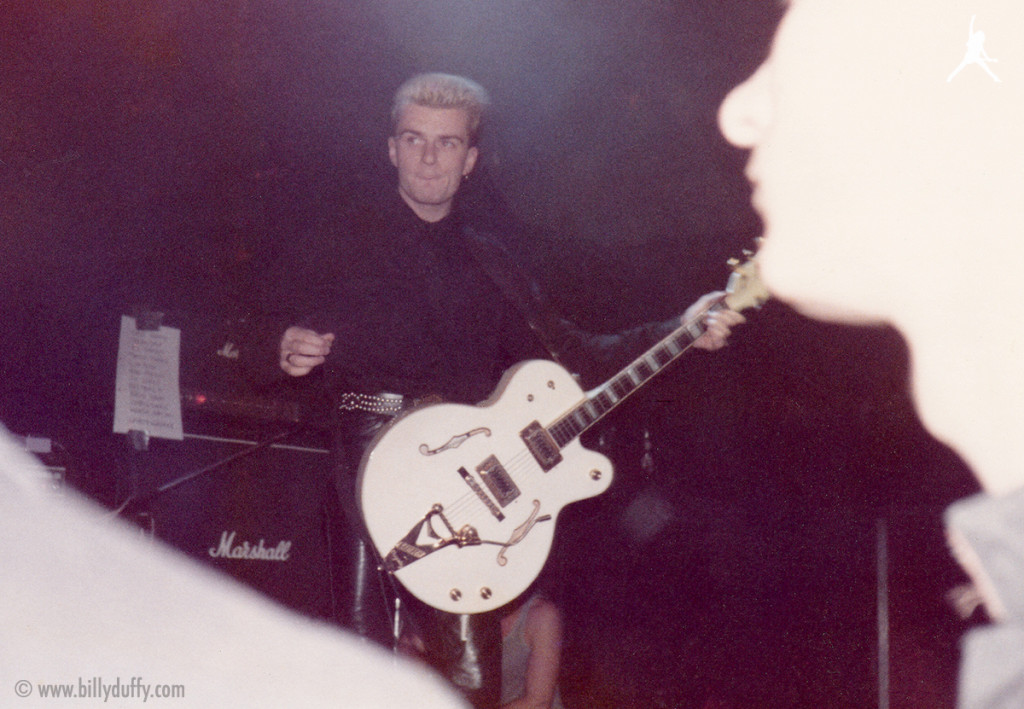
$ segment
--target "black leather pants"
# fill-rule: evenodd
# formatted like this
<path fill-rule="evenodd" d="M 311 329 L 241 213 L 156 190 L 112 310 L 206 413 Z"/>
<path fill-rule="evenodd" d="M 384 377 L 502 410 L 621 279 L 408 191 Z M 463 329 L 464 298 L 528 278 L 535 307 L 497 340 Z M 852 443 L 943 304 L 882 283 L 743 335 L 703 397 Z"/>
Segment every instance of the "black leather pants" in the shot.
<path fill-rule="evenodd" d="M 342 624 L 360 636 L 389 647 L 393 646 L 393 632 L 394 594 L 385 576 L 377 571 L 377 557 L 367 537 L 358 508 L 356 490 L 356 476 L 363 452 L 377 430 L 388 421 L 388 417 L 360 412 L 346 412 L 340 414 L 335 430 L 333 453 L 334 479 L 341 511 L 343 538 L 339 541 L 336 556 L 341 567 L 337 575 L 339 619 Z"/>
<path fill-rule="evenodd" d="M 499 705 L 501 679 L 501 642 L 500 619 L 497 613 L 454 615 L 437 610 L 423 604 L 399 587 L 397 582 L 378 569 L 380 560 L 367 536 L 357 504 L 356 475 L 365 449 L 378 430 L 390 420 L 390 416 L 354 411 L 340 413 L 334 441 L 334 478 L 344 522 L 345 535 L 337 554 L 343 567 L 338 574 L 341 623 L 360 636 L 389 647 L 395 647 L 394 628 L 395 598 L 400 597 L 403 617 L 423 640 L 427 661 L 458 688 L 477 709 L 493 709 Z"/>

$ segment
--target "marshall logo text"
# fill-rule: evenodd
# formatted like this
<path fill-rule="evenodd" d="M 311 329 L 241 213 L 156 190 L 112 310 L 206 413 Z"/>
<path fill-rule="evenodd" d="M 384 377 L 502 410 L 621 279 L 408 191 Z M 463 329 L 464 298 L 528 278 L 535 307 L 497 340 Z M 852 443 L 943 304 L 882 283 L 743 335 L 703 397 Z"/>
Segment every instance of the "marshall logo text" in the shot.
<path fill-rule="evenodd" d="M 258 544 L 254 545 L 244 541 L 239 544 L 235 544 L 236 531 L 229 532 L 223 531 L 220 540 L 218 547 L 210 547 L 208 551 L 209 555 L 214 558 L 226 558 L 244 560 L 275 561 L 284 562 L 288 560 L 292 542 L 283 540 L 274 547 L 267 548 L 264 544 L 264 540 L 260 539 Z"/>

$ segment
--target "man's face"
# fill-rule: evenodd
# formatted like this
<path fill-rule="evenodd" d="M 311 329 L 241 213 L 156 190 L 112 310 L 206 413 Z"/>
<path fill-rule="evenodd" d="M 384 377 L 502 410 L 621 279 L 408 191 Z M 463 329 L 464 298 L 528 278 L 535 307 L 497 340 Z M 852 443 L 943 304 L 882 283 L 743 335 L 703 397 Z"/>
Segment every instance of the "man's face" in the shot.
<path fill-rule="evenodd" d="M 463 109 L 440 109 L 411 104 L 403 109 L 394 135 L 388 139 L 389 158 L 397 168 L 399 192 L 403 199 L 422 220 L 433 222 L 442 219 L 450 212 L 452 201 L 464 177 L 472 171 L 478 155 L 477 148 L 469 146 L 469 117 Z"/>
<path fill-rule="evenodd" d="M 971 156 L 980 148 L 969 120 L 949 120 L 957 111 L 977 105 L 976 96 L 1000 89 L 978 66 L 947 84 L 946 78 L 962 58 L 971 13 L 955 1 L 938 8 L 925 0 L 838 2 L 823 0 L 793 0 L 777 33 L 769 58 L 749 80 L 732 91 L 721 107 L 719 121 L 723 133 L 732 144 L 753 150 L 747 172 L 753 186 L 753 203 L 764 219 L 766 232 L 760 261 L 770 289 L 811 315 L 840 320 L 892 320 L 894 305 L 910 296 L 907 275 L 926 257 L 932 269 L 942 233 L 963 228 L 964 187 L 978 161 Z"/>

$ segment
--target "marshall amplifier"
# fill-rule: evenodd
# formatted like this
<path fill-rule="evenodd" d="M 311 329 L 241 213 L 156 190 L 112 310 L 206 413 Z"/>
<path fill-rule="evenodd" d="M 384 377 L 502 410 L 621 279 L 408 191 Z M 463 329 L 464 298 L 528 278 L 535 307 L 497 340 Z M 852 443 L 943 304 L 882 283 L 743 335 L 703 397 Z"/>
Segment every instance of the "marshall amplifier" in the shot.
<path fill-rule="evenodd" d="M 150 527 L 154 536 L 299 612 L 328 621 L 336 621 L 334 574 L 337 561 L 334 557 L 340 522 L 328 451 L 323 447 L 280 444 L 259 447 L 256 441 L 219 436 L 186 434 L 185 441 L 151 440 L 146 450 L 133 452 L 140 492 L 149 502 L 134 515 L 141 525 Z"/>

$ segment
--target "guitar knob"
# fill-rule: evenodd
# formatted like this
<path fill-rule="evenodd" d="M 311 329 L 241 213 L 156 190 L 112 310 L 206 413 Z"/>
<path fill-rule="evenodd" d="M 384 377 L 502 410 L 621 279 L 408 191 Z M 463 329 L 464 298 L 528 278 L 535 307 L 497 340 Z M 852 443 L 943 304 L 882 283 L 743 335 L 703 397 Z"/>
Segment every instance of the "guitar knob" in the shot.
<path fill-rule="evenodd" d="M 597 469 L 592 469 L 589 474 L 590 478 L 594 481 L 597 481 L 601 479 L 602 475 L 601 471 Z"/>
<path fill-rule="evenodd" d="M 491 599 L 492 594 L 491 589 L 487 587 L 483 587 L 480 591 L 480 596 L 485 600 Z"/>
<path fill-rule="evenodd" d="M 460 601 L 462 594 L 460 590 L 456 588 L 452 588 L 449 593 L 450 598 L 454 601 Z"/>

